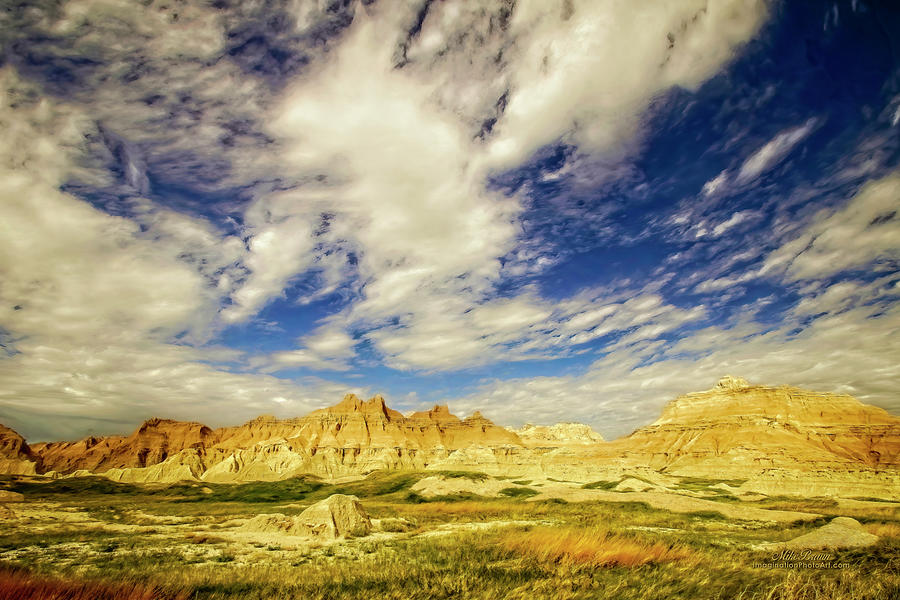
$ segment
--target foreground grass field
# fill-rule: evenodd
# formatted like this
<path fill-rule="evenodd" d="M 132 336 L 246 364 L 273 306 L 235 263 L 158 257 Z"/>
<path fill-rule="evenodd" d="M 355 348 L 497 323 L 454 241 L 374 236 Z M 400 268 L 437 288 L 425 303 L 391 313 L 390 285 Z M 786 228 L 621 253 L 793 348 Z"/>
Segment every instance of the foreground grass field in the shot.
<path fill-rule="evenodd" d="M 528 501 L 529 493 L 491 499 L 473 497 L 425 499 L 408 489 L 424 475 L 412 473 L 377 473 L 359 481 L 332 485 L 308 476 L 280 482 L 236 485 L 173 485 L 139 486 L 92 478 L 45 481 L 8 477 L 0 480 L 0 488 L 23 492 L 27 502 L 15 506 L 16 519 L 5 521 L 0 537 L 0 598 L 238 599 L 414 598 L 691 599 L 700 598 L 874 600 L 900 599 L 900 511 L 895 503 L 840 506 L 834 500 L 773 498 L 753 505 L 824 515 L 810 522 L 780 523 L 729 520 L 716 512 L 674 513 L 637 502 L 602 502 Z M 335 493 L 356 494 L 372 517 L 394 525 L 374 534 L 333 544 L 304 544 L 289 538 L 246 539 L 235 534 L 244 520 L 260 513 L 297 514 L 313 502 Z M 790 539 L 810 531 L 836 515 L 852 516 L 882 538 L 873 548 L 830 552 L 829 564 L 838 568 L 772 567 L 773 552 L 760 545 Z M 691 481 L 692 490 L 715 483 Z M 720 497 L 722 503 L 738 502 L 733 497 Z"/>

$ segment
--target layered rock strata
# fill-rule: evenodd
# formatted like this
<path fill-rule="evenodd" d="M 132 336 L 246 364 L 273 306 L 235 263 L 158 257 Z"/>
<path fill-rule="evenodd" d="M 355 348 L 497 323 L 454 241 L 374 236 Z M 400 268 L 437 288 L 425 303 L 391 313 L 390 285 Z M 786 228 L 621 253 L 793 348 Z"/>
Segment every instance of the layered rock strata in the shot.
<path fill-rule="evenodd" d="M 280 420 L 266 415 L 239 426 L 213 429 L 199 423 L 151 419 L 128 436 L 89 437 L 75 442 L 57 442 L 29 445 L 13 430 L 0 426 L 0 473 L 45 474 L 49 476 L 100 474 L 119 481 L 137 482 L 278 480 L 302 474 L 334 478 L 380 470 L 475 470 L 498 476 L 546 477 L 579 482 L 599 481 L 620 482 L 628 477 L 669 487 L 681 476 L 739 480 L 735 493 L 900 497 L 900 419 L 846 395 L 819 393 L 788 386 L 755 386 L 737 377 L 724 377 L 712 390 L 682 395 L 668 404 L 657 421 L 613 442 L 606 442 L 588 426 L 570 423 L 547 426 L 528 425 L 517 430 L 499 427 L 478 413 L 461 420 L 444 405 L 405 416 L 387 406 L 381 395 L 365 401 L 348 394 L 340 403 L 299 418 Z"/>

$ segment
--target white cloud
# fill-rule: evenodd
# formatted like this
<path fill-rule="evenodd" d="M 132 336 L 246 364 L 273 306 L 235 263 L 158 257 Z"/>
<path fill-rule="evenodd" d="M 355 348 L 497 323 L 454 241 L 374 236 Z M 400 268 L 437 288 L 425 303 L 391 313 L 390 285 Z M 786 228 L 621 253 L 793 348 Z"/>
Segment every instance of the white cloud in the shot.
<path fill-rule="evenodd" d="M 519 201 L 484 189 L 488 170 L 511 166 L 542 146 L 566 135 L 588 152 L 605 151 L 633 135 L 637 117 L 655 93 L 674 85 L 693 88 L 723 65 L 737 46 L 754 34 L 766 13 L 762 1 L 654 3 L 636 17 L 621 18 L 632 6 L 575 2 L 570 15 L 548 10 L 542 3 L 517 4 L 507 28 L 501 26 L 500 4 L 432 4 L 418 36 L 403 43 L 403 58 L 398 60 L 397 36 L 413 16 L 404 6 L 379 6 L 360 11 L 338 47 L 292 86 L 272 116 L 271 133 L 283 143 L 283 167 L 306 177 L 324 173 L 328 180 L 309 195 L 303 189 L 284 193 L 285 218 L 308 220 L 327 210 L 330 227 L 316 238 L 317 245 L 295 246 L 282 263 L 262 259 L 250 266 L 251 302 L 237 296 L 227 318 L 246 319 L 268 299 L 278 295 L 291 273 L 313 266 L 323 246 L 358 259 L 351 274 L 358 292 L 350 307 L 331 321 L 362 332 L 394 367 L 440 369 L 536 355 L 564 340 L 554 330 L 552 308 L 526 290 L 508 301 L 492 300 L 500 278 L 524 274 L 537 267 L 524 260 L 501 266 L 500 257 L 522 254 Z M 269 232 L 273 249 L 305 235 L 290 229 Z M 484 141 L 477 135 L 484 122 L 492 117 L 496 122 Z M 294 360 L 312 360 L 304 350 Z M 257 205 L 267 207 L 272 199 L 262 198 Z M 259 234 L 249 230 L 252 245 Z M 271 285 L 252 285 L 259 279 Z"/>
<path fill-rule="evenodd" d="M 786 286 L 801 282 L 800 299 L 775 326 L 756 316 L 767 300 L 757 300 L 737 313 L 739 317 L 730 323 L 689 332 L 671 346 L 662 345 L 657 329 L 669 322 L 677 327 L 679 312 L 649 324 L 606 348 L 610 353 L 587 368 L 583 375 L 485 382 L 479 391 L 451 402 L 459 411 L 481 407 L 488 416 L 505 415 L 513 402 L 518 420 L 547 423 L 563 420 L 581 420 L 595 426 L 608 438 L 622 435 L 653 420 L 665 403 L 679 394 L 711 387 L 720 376 L 731 372 L 762 384 L 792 384 L 816 390 L 848 393 L 897 413 L 900 409 L 895 390 L 900 371 L 900 277 L 897 272 L 900 221 L 897 217 L 897 200 L 900 196 L 900 175 L 894 174 L 865 184 L 841 209 L 821 212 L 797 234 L 763 257 L 763 266 L 698 283 L 695 293 L 719 292 L 762 276 Z M 586 312 L 572 319 L 575 325 L 587 327 L 599 324 L 591 333 L 604 331 L 606 323 L 616 316 Z M 859 279 L 847 279 L 847 271 L 864 270 Z M 651 314 L 656 304 L 649 298 L 642 303 Z M 867 282 L 863 277 L 874 271 L 883 275 Z M 742 258 L 754 258 L 759 252 L 746 251 Z M 636 318 L 648 311 L 636 310 Z M 831 283 L 829 278 L 844 275 Z"/>
<path fill-rule="evenodd" d="M 745 160 L 736 177 L 736 183 L 741 184 L 746 184 L 754 180 L 766 171 L 774 167 L 785 158 L 794 147 L 809 135 L 817 124 L 817 119 L 811 118 L 801 126 L 784 131 L 780 133 Z"/>
<path fill-rule="evenodd" d="M 640 112 L 652 96 L 674 85 L 694 89 L 732 57 L 735 47 L 753 36 L 766 14 L 765 2 L 724 0 L 711 2 L 694 1 L 629 3 L 607 2 L 569 2 L 570 10 L 560 10 L 559 5 L 536 1 L 517 4 L 510 27 L 515 40 L 512 50 L 510 84 L 512 92 L 506 111 L 495 129 L 498 133 L 490 148 L 491 166 L 502 169 L 519 163 L 540 147 L 563 137 L 583 148 L 595 151 L 618 151 L 617 145 L 635 135 Z"/>
<path fill-rule="evenodd" d="M 655 420 L 664 404 L 679 394 L 711 388 L 722 374 L 746 376 L 751 382 L 770 385 L 789 384 L 816 390 L 848 393 L 897 413 L 900 409 L 894 389 L 900 372 L 900 309 L 859 307 L 819 316 L 799 334 L 794 333 L 798 323 L 792 320 L 772 331 L 759 322 L 747 321 L 723 328 L 711 327 L 688 335 L 670 349 L 661 350 L 659 343 L 641 343 L 619 350 L 592 364 L 582 376 L 544 377 L 485 382 L 477 392 L 449 402 L 456 412 L 480 408 L 487 417 L 509 422 L 509 406 L 515 406 L 515 422 L 549 423 L 575 420 L 591 424 L 609 440 Z"/>
<path fill-rule="evenodd" d="M 9 68 L 0 71 L 0 83 L 7 94 L 0 97 L 0 124 L 5 132 L 0 154 L 0 234 L 5 242 L 0 247 L 0 325 L 10 336 L 15 353 L 0 360 L 0 407 L 6 424 L 19 428 L 30 439 L 123 431 L 143 417 L 164 416 L 186 419 L 208 419 L 213 424 L 225 424 L 273 410 L 275 400 L 283 416 L 305 412 L 324 400 L 339 396 L 344 387 L 318 380 L 302 386 L 271 377 L 232 373 L 212 365 L 239 359 L 238 353 L 214 348 L 197 348 L 174 341 L 184 331 L 203 339 L 222 299 L 213 274 L 233 263 L 242 246 L 234 239 L 219 235 L 204 222 L 166 210 L 139 210 L 135 221 L 109 215 L 58 189 L 73 170 L 70 161 L 94 123 L 74 107 L 38 100 Z M 322 349 L 336 349 L 330 340 L 319 340 Z"/>
<path fill-rule="evenodd" d="M 721 188 L 727 184 L 728 179 L 728 175 L 727 171 L 722 171 L 719 175 L 705 183 L 702 189 L 703 196 L 710 196 L 716 193 Z"/>
<path fill-rule="evenodd" d="M 713 229 L 713 235 L 717 237 L 722 235 L 733 227 L 757 215 L 754 211 L 740 211 L 731 215 L 729 219 L 717 225 Z"/>
<path fill-rule="evenodd" d="M 289 368 L 304 367 L 327 370 L 346 370 L 350 368 L 346 361 L 356 355 L 354 348 L 358 341 L 342 330 L 327 326 L 299 339 L 300 349 L 274 353 L 259 363 L 264 366 L 264 371 L 274 371 Z"/>
<path fill-rule="evenodd" d="M 798 236 L 768 256 L 761 270 L 761 274 L 784 274 L 788 280 L 822 278 L 845 270 L 865 267 L 874 264 L 877 270 L 879 261 L 884 261 L 883 269 L 895 269 L 900 259 L 900 220 L 897 215 L 900 195 L 900 174 L 895 173 L 879 180 L 867 183 L 844 207 L 830 214 L 822 213 Z"/>
<path fill-rule="evenodd" d="M 16 340 L 18 354 L 0 363 L 1 404 L 35 428 L 35 414 L 76 415 L 105 413 L 116 423 L 132 422 L 139 413 L 201 419 L 214 413 L 222 422 L 278 407 L 297 414 L 327 393 L 339 396 L 342 386 L 316 380 L 296 386 L 272 377 L 232 373 L 211 365 L 239 359 L 237 355 L 184 345 L 208 335 L 217 317 L 231 324 L 249 319 L 299 276 L 321 271 L 321 293 L 344 285 L 352 290 L 348 307 L 298 343 L 299 348 L 272 355 L 266 363 L 331 369 L 352 359 L 358 331 L 395 367 L 441 370 L 500 360 L 564 355 L 574 346 L 613 333 L 628 347 L 659 348 L 658 336 L 701 314 L 669 305 L 654 291 L 583 292 L 560 302 L 544 299 L 528 288 L 501 299 L 495 290 L 504 277 L 532 273 L 553 261 L 530 253 L 519 223 L 520 201 L 485 189 L 486 175 L 517 164 L 542 146 L 562 139 L 589 155 L 614 154 L 637 133 L 639 117 L 653 97 L 673 86 L 694 88 L 724 65 L 765 18 L 765 2 L 750 0 L 661 0 L 640 6 L 613 2 L 574 2 L 563 12 L 536 1 L 519 3 L 507 24 L 503 3 L 434 3 L 418 37 L 404 39 L 415 10 L 395 3 L 359 6 L 354 22 L 337 43 L 325 45 L 274 105 L 268 104 L 270 82 L 247 76 L 221 54 L 225 40 L 217 12 L 201 7 L 185 7 L 176 24 L 170 11 L 134 11 L 127 1 L 69 2 L 56 31 L 72 44 L 72 51 L 105 66 L 83 74 L 89 112 L 44 101 L 2 105 L 3 248 L 0 323 Z M 197 190 L 252 184 L 255 195 L 237 235 L 225 236 L 204 222 L 133 197 L 134 218 L 113 217 L 58 189 L 69 176 L 97 185 L 120 185 L 99 169 L 75 169 L 74 155 L 87 155 L 83 135 L 96 121 L 134 146 L 124 163 L 133 196 L 149 190 L 144 164 L 155 165 L 157 179 L 191 180 Z M 129 79 L 136 55 L 145 55 L 147 65 L 128 86 L 102 83 Z M 267 115 L 269 141 L 250 134 L 259 115 Z M 310 27 L 308 7 L 298 13 L 298 28 Z"/>

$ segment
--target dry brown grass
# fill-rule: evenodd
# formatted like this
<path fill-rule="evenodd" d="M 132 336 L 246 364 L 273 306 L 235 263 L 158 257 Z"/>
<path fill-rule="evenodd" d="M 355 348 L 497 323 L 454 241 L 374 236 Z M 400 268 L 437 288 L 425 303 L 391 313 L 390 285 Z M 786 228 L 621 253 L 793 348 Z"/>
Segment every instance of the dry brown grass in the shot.
<path fill-rule="evenodd" d="M 869 523 L 864 525 L 865 530 L 870 533 L 880 537 L 884 537 L 900 539 L 900 523 L 892 522 L 886 523 Z"/>
<path fill-rule="evenodd" d="M 41 576 L 14 569 L 0 569 L 0 599 L 19 600 L 188 600 L 188 591 L 168 592 L 154 586 L 148 586 L 135 582 L 108 583 L 92 581 L 69 581 Z"/>
<path fill-rule="evenodd" d="M 210 544 L 223 543 L 227 541 L 225 538 L 220 537 L 201 532 L 194 532 L 185 534 L 185 540 L 198 544 Z"/>
<path fill-rule="evenodd" d="M 650 563 L 696 560 L 694 553 L 686 547 L 650 541 L 643 541 L 633 538 L 610 533 L 606 530 L 598 528 L 584 529 L 566 529 L 548 527 L 512 533 L 503 539 L 502 544 L 508 550 L 545 561 L 575 566 L 582 565 L 595 567 L 608 566 L 634 567 Z"/>

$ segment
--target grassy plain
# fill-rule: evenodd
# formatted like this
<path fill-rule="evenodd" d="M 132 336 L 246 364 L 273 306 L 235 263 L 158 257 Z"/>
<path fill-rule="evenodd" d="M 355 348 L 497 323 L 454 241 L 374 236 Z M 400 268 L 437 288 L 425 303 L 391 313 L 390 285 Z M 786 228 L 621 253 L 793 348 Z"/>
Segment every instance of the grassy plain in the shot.
<path fill-rule="evenodd" d="M 0 598 L 143 599 L 372 599 L 377 598 L 648 599 L 893 600 L 900 597 L 900 504 L 861 502 L 848 508 L 828 499 L 771 498 L 751 503 L 756 507 L 816 513 L 823 516 L 810 522 L 778 523 L 727 519 L 715 511 L 673 513 L 637 501 L 599 502 L 535 501 L 519 486 L 495 499 L 472 496 L 426 499 L 409 490 L 424 473 L 375 473 L 362 480 L 333 484 L 309 476 L 271 483 L 142 485 L 122 484 L 92 477 L 50 481 L 20 477 L 0 478 L 0 488 L 24 493 L 25 503 L 10 505 L 17 517 L 3 521 L 0 533 Z M 372 518 L 385 524 L 377 533 L 332 544 L 305 544 L 293 538 L 248 539 L 234 534 L 245 520 L 260 513 L 297 514 L 309 505 L 334 493 L 357 495 Z M 855 517 L 882 539 L 871 548 L 830 552 L 841 568 L 773 568 L 758 565 L 772 562 L 773 551 L 762 548 L 763 543 L 784 541 L 805 534 L 837 514 Z M 717 481 L 685 480 L 685 490 L 702 493 Z M 711 492 L 709 498 L 725 504 L 741 502 L 732 496 Z M 484 475 L 446 474 L 484 479 Z"/>

